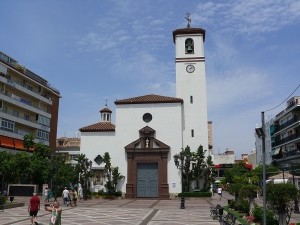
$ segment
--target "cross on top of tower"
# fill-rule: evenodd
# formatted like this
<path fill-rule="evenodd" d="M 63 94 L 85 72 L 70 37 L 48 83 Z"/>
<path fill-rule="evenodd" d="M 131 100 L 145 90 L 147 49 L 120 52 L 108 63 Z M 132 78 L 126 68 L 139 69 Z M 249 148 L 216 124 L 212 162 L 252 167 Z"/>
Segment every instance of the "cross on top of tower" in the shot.
<path fill-rule="evenodd" d="M 105 99 L 106 105 L 105 103 L 106 108 L 107 106 L 108 99 Z"/>
<path fill-rule="evenodd" d="M 187 22 L 187 27 L 190 28 L 191 18 L 190 17 L 191 13 L 186 13 L 186 15 L 185 19 L 186 19 L 188 23 Z"/>

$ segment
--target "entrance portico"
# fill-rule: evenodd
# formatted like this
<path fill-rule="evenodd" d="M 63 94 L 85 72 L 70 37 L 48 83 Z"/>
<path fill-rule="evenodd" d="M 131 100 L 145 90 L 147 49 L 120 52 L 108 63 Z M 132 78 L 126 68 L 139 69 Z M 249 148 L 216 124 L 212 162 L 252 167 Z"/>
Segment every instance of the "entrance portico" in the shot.
<path fill-rule="evenodd" d="M 127 178 L 126 191 L 125 198 L 169 198 L 169 187 L 167 174 L 167 169 L 168 155 L 170 147 L 162 142 L 154 138 L 155 130 L 147 126 L 139 131 L 140 135 L 139 139 L 131 143 L 124 148 L 127 154 Z"/>

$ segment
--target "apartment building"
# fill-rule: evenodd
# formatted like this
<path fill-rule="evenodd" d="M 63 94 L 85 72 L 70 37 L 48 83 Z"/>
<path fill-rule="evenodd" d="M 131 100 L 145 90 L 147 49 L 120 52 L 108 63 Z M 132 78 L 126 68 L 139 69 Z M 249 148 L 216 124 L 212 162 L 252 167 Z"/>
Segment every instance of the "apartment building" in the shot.
<path fill-rule="evenodd" d="M 276 160 L 277 163 L 294 163 L 300 160 L 300 96 L 295 96 L 288 100 L 286 107 L 284 110 L 277 114 L 270 128 L 271 133 L 272 153 L 272 161 Z"/>
<path fill-rule="evenodd" d="M 24 150 L 23 141 L 24 134 L 33 134 L 35 143 L 41 143 L 48 146 L 54 150 L 56 147 L 56 141 L 60 92 L 51 85 L 50 85 L 48 81 L 18 63 L 18 61 L 0 51 L 0 135 L 0 151 L 20 151 Z"/>

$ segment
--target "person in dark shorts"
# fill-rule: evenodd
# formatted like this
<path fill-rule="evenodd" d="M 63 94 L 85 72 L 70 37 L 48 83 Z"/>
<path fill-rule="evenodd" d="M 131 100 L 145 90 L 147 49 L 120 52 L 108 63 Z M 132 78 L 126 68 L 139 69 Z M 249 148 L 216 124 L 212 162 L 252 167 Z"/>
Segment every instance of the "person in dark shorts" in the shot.
<path fill-rule="evenodd" d="M 37 194 L 38 193 L 33 193 L 33 195 L 30 199 L 28 207 L 28 211 L 30 216 L 31 223 L 32 225 L 37 224 L 38 224 L 36 220 L 38 211 L 40 210 L 40 200 Z"/>

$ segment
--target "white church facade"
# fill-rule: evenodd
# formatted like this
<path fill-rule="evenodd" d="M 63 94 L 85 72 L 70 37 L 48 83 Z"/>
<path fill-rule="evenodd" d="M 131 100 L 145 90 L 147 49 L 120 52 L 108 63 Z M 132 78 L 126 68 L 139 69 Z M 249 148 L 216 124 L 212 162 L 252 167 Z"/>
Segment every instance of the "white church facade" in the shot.
<path fill-rule="evenodd" d="M 112 167 L 119 167 L 119 172 L 126 177 L 118 183 L 118 188 L 124 193 L 126 198 L 150 197 L 155 198 L 168 198 L 172 195 L 181 192 L 181 174 L 172 157 L 188 145 L 193 152 L 201 145 L 208 150 L 208 131 L 206 87 L 205 62 L 204 49 L 205 29 L 189 27 L 173 31 L 173 38 L 176 50 L 176 97 L 171 97 L 152 94 L 124 99 L 114 101 L 116 108 L 116 117 L 115 124 L 110 123 L 112 111 L 106 107 L 100 111 L 101 115 L 100 122 L 80 128 L 81 136 L 80 152 L 93 162 L 92 169 L 98 174 L 91 184 L 92 192 L 104 188 L 103 171 L 104 164 L 99 165 L 93 160 L 99 155 L 103 156 L 106 151 L 110 153 Z"/>

